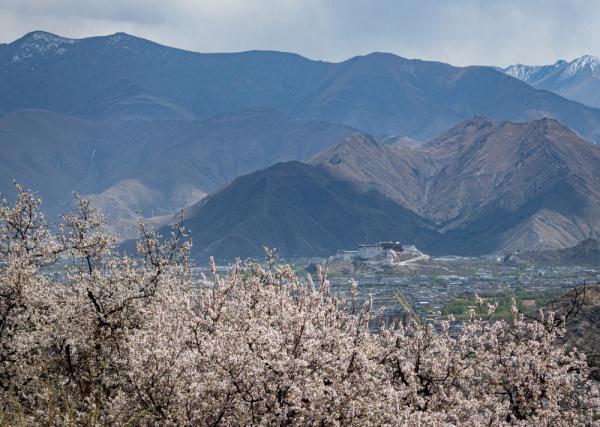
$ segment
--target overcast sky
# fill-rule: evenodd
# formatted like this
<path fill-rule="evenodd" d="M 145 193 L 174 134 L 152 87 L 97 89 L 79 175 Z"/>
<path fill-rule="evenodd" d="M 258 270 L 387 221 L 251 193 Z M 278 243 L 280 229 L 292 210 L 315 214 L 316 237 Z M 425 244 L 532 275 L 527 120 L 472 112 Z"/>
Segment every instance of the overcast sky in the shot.
<path fill-rule="evenodd" d="M 33 30 L 46 30 L 63 36 L 79 38 L 94 35 L 104 35 L 122 31 L 169 45 L 202 52 L 232 51 L 266 49 L 297 52 L 310 58 L 337 61 L 374 51 L 387 51 L 406 57 L 438 60 L 457 65 L 479 64 L 503 66 L 514 63 L 540 64 L 551 63 L 560 58 L 571 59 L 586 54 L 600 55 L 600 1 L 594 0 L 284 0 L 0 0 L 0 42 L 10 42 Z"/>

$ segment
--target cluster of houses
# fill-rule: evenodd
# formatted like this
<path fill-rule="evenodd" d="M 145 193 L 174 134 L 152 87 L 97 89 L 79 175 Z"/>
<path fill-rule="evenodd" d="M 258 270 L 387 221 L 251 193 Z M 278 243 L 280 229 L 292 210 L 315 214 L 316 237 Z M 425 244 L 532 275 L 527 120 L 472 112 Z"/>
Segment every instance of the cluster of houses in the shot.
<path fill-rule="evenodd" d="M 362 260 L 366 261 L 375 260 L 380 262 L 384 265 L 392 265 L 398 262 L 408 260 L 425 255 L 417 249 L 415 245 L 405 245 L 395 241 L 384 241 L 373 244 L 364 244 L 358 245 L 357 250 L 339 250 L 333 258 L 337 260 Z"/>

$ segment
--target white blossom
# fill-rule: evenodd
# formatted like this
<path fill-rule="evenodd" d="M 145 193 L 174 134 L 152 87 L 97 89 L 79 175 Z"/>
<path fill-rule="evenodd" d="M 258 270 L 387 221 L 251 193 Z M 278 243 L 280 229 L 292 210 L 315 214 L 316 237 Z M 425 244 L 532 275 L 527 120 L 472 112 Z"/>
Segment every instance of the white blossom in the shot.
<path fill-rule="evenodd" d="M 193 273 L 185 231 L 179 224 L 166 240 L 140 222 L 139 258 L 118 254 L 114 238 L 102 230 L 107 219 L 78 196 L 76 210 L 65 216 L 63 225 L 52 230 L 39 211 L 40 198 L 20 187 L 14 205 L 4 201 L 0 207 L 0 423 L 10 425 L 249 425 L 589 425 L 598 406 L 598 391 L 582 354 L 565 349 L 559 339 L 565 330 L 554 325 L 552 313 L 545 321 L 525 321 L 522 315 L 509 322 L 491 319 L 498 305 L 488 303 L 488 319 L 476 319 L 474 309 L 457 334 L 451 334 L 449 320 L 437 319 L 434 324 L 382 325 L 376 333 L 369 329 L 373 296 L 358 310 L 332 293 L 324 268 L 319 270 L 319 287 L 308 275 L 304 284 L 288 266 L 276 264 L 274 251 L 269 252 L 266 264 L 237 262 L 228 274 L 218 275 L 214 260 L 210 260 L 211 276 L 197 278 Z M 351 299 L 357 298 L 356 285 L 352 283 Z"/>

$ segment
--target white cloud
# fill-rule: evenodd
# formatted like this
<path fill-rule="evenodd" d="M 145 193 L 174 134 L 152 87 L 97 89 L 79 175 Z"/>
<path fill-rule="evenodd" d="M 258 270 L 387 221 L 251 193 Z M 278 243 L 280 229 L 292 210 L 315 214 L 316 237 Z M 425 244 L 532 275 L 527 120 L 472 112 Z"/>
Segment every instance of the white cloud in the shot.
<path fill-rule="evenodd" d="M 207 52 L 264 49 L 291 51 L 316 59 L 339 60 L 373 51 L 388 51 L 403 56 L 439 60 L 459 65 L 475 64 L 548 63 L 560 58 L 569 59 L 587 53 L 600 55 L 600 2 L 585 0 L 413 0 L 169 0 L 0 0 L 0 40 L 9 42 L 34 29 L 41 29 L 71 37 L 83 37 L 124 31 L 162 43 L 188 49 Z"/>

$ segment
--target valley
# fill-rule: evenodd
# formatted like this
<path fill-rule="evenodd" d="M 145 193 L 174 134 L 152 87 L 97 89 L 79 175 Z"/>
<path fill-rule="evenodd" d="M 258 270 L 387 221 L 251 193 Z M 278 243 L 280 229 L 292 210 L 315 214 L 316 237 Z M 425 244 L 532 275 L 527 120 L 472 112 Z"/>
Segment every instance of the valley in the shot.
<path fill-rule="evenodd" d="M 586 286 L 594 296 L 600 288 L 600 264 L 562 265 L 559 260 L 552 265 L 543 265 L 522 260 L 487 257 L 461 257 L 449 256 L 420 259 L 411 264 L 410 268 L 403 268 L 357 260 L 341 261 L 332 256 L 328 258 L 296 259 L 285 260 L 300 274 L 309 273 L 316 277 L 318 265 L 325 267 L 333 291 L 341 298 L 352 301 L 351 290 L 352 279 L 358 284 L 358 292 L 353 304 L 358 308 L 372 296 L 375 313 L 384 308 L 383 319 L 387 322 L 400 322 L 415 315 L 423 321 L 430 321 L 436 318 L 438 312 L 445 316 L 452 315 L 457 319 L 453 324 L 458 325 L 468 318 L 468 311 L 472 308 L 487 314 L 487 303 L 498 303 L 497 316 L 502 319 L 511 319 L 511 297 L 516 299 L 520 312 L 534 313 L 571 290 Z M 226 274 L 232 266 L 225 264 L 217 266 L 220 274 Z M 480 309 L 476 301 L 476 294 L 483 298 L 484 307 Z M 209 273 L 209 267 L 198 267 L 197 272 Z M 377 330 L 378 326 L 376 321 L 372 326 Z"/>

